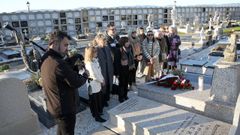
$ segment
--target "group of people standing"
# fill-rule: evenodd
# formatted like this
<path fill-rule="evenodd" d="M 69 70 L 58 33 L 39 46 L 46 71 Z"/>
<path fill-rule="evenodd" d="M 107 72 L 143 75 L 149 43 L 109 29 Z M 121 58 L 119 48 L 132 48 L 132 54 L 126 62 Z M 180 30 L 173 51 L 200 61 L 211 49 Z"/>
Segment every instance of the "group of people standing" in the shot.
<path fill-rule="evenodd" d="M 57 122 L 58 126 L 58 134 L 73 134 L 76 116 L 75 117 L 76 109 L 74 106 L 75 98 L 73 98 L 76 89 L 82 85 L 87 81 L 88 86 L 90 109 L 93 117 L 99 122 L 106 122 L 101 116 L 103 113 L 103 108 L 108 106 L 110 95 L 113 90 L 113 81 L 117 78 L 119 82 L 117 91 L 119 103 L 121 103 L 128 99 L 128 90 L 136 86 L 136 76 L 139 74 L 145 74 L 145 80 L 149 81 L 154 77 L 159 77 L 164 74 L 162 69 L 174 70 L 179 57 L 179 46 L 181 43 L 180 38 L 175 27 L 169 27 L 169 31 L 166 27 L 162 27 L 157 31 L 150 30 L 145 33 L 143 28 L 141 27 L 135 30 L 129 30 L 128 36 L 122 36 L 117 34 L 115 26 L 111 23 L 107 27 L 106 33 L 98 33 L 91 43 L 85 49 L 84 56 L 85 72 L 80 74 L 78 70 L 74 70 L 75 62 L 71 64 L 64 59 L 65 54 L 66 55 L 70 37 L 62 32 L 55 33 L 50 37 L 49 48 L 46 54 L 42 57 L 41 70 L 41 74 L 43 86 L 47 99 L 47 103 L 48 111 L 53 115 Z"/>

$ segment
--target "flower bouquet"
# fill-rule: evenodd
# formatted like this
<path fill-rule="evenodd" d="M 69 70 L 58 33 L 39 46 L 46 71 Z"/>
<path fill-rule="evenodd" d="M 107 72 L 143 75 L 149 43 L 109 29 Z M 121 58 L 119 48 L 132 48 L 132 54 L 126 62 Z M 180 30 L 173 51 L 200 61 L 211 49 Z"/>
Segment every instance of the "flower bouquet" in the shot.
<path fill-rule="evenodd" d="M 171 88 L 171 90 L 182 89 L 184 89 L 193 90 L 194 88 L 190 82 L 190 80 L 186 79 L 181 75 L 177 75 L 169 74 L 168 75 L 164 75 L 157 79 L 156 78 L 156 83 L 154 83 L 158 86 L 162 86 L 167 88 Z"/>

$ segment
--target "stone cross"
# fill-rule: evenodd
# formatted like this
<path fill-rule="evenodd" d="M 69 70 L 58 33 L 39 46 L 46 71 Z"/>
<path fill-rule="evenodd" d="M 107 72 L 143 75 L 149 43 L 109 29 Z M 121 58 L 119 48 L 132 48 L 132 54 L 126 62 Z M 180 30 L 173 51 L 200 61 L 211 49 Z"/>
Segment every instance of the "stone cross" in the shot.
<path fill-rule="evenodd" d="M 173 9 L 171 10 L 171 14 L 172 26 L 175 27 L 176 21 L 176 1 L 174 1 Z"/>
<path fill-rule="evenodd" d="M 199 28 L 199 24 L 200 20 L 198 16 L 195 16 L 193 24 L 194 24 L 195 30 L 197 30 L 198 32 Z"/>
<path fill-rule="evenodd" d="M 212 18 L 210 18 L 209 23 L 209 30 L 211 30 L 212 24 Z"/>
<path fill-rule="evenodd" d="M 220 15 L 219 15 L 216 20 L 216 25 L 219 25 L 220 23 Z"/>
<path fill-rule="evenodd" d="M 232 35 L 231 33 L 230 43 L 232 44 L 228 45 L 227 45 L 226 49 L 224 51 L 224 61 L 229 62 L 235 62 L 237 57 L 236 44 L 237 39 L 237 35 L 233 33 Z"/>
<path fill-rule="evenodd" d="M 215 14 L 213 18 L 213 21 L 215 24 L 218 16 L 218 11 L 215 11 Z"/>
<path fill-rule="evenodd" d="M 198 42 L 203 43 L 203 39 L 205 38 L 204 30 L 203 26 L 200 32 L 200 41 Z"/>
<path fill-rule="evenodd" d="M 5 41 L 4 42 L 3 35 L 0 35 L 1 41 L 3 45 Z"/>
<path fill-rule="evenodd" d="M 186 33 L 190 33 L 191 31 L 191 27 L 189 23 L 187 23 L 186 28 Z"/>
<path fill-rule="evenodd" d="M 27 30 L 25 28 L 23 31 L 25 37 L 27 37 Z"/>
<path fill-rule="evenodd" d="M 149 14 L 147 18 L 148 22 L 148 27 L 146 29 L 147 31 L 152 30 L 152 29 L 153 15 L 151 14 Z"/>
<path fill-rule="evenodd" d="M 179 16 L 179 26 L 181 27 L 183 25 L 183 21 L 182 16 Z"/>
<path fill-rule="evenodd" d="M 125 22 L 123 20 L 121 23 L 121 29 L 124 29 L 125 27 Z"/>

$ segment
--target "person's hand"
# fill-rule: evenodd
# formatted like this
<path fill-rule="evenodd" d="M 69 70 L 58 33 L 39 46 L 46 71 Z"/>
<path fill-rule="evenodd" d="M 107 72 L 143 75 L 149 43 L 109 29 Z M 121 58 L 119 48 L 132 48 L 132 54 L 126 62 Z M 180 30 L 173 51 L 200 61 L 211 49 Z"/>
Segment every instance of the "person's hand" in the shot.
<path fill-rule="evenodd" d="M 153 56 L 150 60 L 150 64 L 153 64 L 154 62 L 154 60 Z"/>
<path fill-rule="evenodd" d="M 84 73 L 89 77 L 89 74 L 90 76 L 88 69 L 87 71 L 86 69 Z"/>
<path fill-rule="evenodd" d="M 101 84 L 101 86 L 105 86 L 105 82 L 104 80 Z"/>
<path fill-rule="evenodd" d="M 121 65 L 127 65 L 128 64 L 128 60 L 121 60 Z"/>

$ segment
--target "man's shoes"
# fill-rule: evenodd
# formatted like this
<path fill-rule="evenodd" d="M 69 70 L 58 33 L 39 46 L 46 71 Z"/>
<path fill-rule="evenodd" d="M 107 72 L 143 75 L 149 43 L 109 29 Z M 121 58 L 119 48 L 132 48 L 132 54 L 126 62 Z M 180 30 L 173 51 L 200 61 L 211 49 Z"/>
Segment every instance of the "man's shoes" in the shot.
<path fill-rule="evenodd" d="M 129 96 L 125 97 L 125 101 L 126 100 L 130 99 L 127 97 Z"/>
<path fill-rule="evenodd" d="M 103 123 L 104 122 L 106 122 L 106 120 L 100 117 L 96 117 L 95 120 L 95 121 Z"/>

